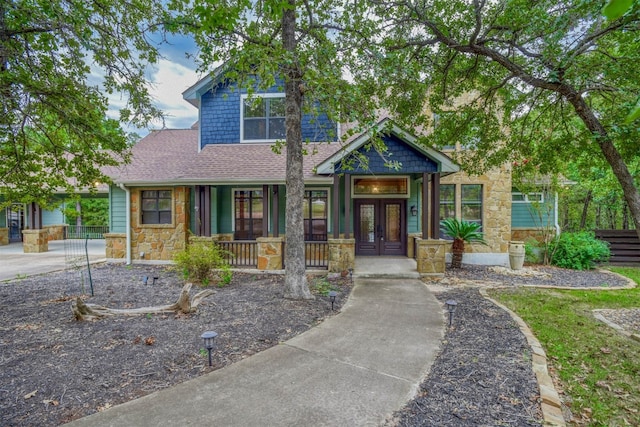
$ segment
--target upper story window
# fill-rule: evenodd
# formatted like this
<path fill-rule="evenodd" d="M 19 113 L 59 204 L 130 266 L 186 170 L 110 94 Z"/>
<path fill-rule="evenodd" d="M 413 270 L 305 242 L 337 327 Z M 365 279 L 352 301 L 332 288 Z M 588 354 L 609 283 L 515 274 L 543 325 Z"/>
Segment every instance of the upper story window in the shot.
<path fill-rule="evenodd" d="M 266 94 L 258 96 L 251 97 L 245 96 L 242 97 L 242 114 L 241 116 L 242 142 L 260 142 L 273 141 L 285 138 L 285 99 L 283 94 Z"/>
<path fill-rule="evenodd" d="M 172 190 L 145 190 L 141 192 L 141 224 L 172 224 Z"/>

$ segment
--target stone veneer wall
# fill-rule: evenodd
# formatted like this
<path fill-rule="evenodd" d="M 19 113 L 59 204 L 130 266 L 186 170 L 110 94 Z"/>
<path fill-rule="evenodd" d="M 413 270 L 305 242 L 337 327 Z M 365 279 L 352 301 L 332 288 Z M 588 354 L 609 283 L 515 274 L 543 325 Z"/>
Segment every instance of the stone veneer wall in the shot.
<path fill-rule="evenodd" d="M 542 232 L 540 229 L 530 228 L 513 228 L 511 234 L 512 240 L 519 241 L 525 241 L 532 239 L 542 242 L 543 240 Z M 552 236 L 555 236 L 555 229 L 552 234 Z"/>
<path fill-rule="evenodd" d="M 5 227 L 1 228 L 0 229 L 0 246 L 7 245 L 9 244 L 9 229 Z"/>
<path fill-rule="evenodd" d="M 329 249 L 328 270 L 329 272 L 340 273 L 348 271 L 349 268 L 354 268 L 355 264 L 355 239 L 352 238 L 348 239 L 330 239 L 328 241 Z"/>
<path fill-rule="evenodd" d="M 450 242 L 443 240 L 424 240 L 420 238 L 415 238 L 417 250 L 416 259 L 418 273 L 423 277 L 431 277 L 438 278 L 444 276 L 445 268 L 445 260 L 446 248 L 450 246 Z"/>
<path fill-rule="evenodd" d="M 495 168 L 480 176 L 470 176 L 463 172 L 456 173 L 442 178 L 440 184 L 483 184 L 483 227 L 484 237 L 489 246 L 479 244 L 465 245 L 465 252 L 474 253 L 507 253 L 509 241 L 512 240 L 511 223 L 512 183 L 510 165 L 507 164 L 499 168 Z M 456 185 L 456 216 L 461 219 L 461 186 Z M 447 250 L 451 250 L 449 243 Z"/>
<path fill-rule="evenodd" d="M 64 232 L 66 225 L 62 224 L 63 225 L 51 225 L 43 227 L 48 230 L 48 241 L 60 240 L 64 240 Z"/>
<path fill-rule="evenodd" d="M 45 229 L 26 229 L 22 231 L 23 237 L 23 249 L 24 253 L 40 253 L 48 251 L 48 231 Z"/>
<path fill-rule="evenodd" d="M 173 195 L 173 220 L 171 224 L 144 225 L 140 223 L 141 219 L 140 205 L 141 201 L 141 189 L 131 189 L 131 244 L 132 260 L 155 260 L 168 261 L 172 260 L 175 253 L 185 249 L 189 234 L 189 187 L 175 187 L 172 189 Z M 144 258 L 139 255 L 144 252 Z"/>
<path fill-rule="evenodd" d="M 106 254 L 107 259 L 126 259 L 126 233 L 105 233 L 104 236 L 105 240 Z"/>
<path fill-rule="evenodd" d="M 283 267 L 283 246 L 284 238 L 280 237 L 275 238 L 273 237 L 261 237 L 256 239 L 257 243 L 257 268 L 260 270 L 281 270 Z"/>

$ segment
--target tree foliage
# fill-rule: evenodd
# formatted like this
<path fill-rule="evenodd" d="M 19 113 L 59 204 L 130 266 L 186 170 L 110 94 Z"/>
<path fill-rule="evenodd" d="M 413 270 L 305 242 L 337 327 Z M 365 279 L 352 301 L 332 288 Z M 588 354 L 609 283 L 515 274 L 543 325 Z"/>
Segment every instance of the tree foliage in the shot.
<path fill-rule="evenodd" d="M 373 0 L 378 14 L 386 16 L 385 24 L 390 37 L 380 41 L 385 46 L 378 64 L 385 79 L 378 85 L 392 88 L 386 91 L 388 105 L 412 125 L 432 125 L 434 112 L 440 121 L 428 140 L 442 146 L 458 140 L 471 150 L 464 151 L 460 158 L 469 172 L 480 172 L 488 167 L 527 157 L 538 166 L 540 173 L 562 172 L 569 159 L 584 155 L 606 160 L 620 185 L 636 225 L 640 230 L 640 194 L 627 165 L 637 157 L 640 150 L 639 122 L 632 116 L 640 89 L 638 32 L 640 25 L 640 9 L 636 1 L 617 18 L 607 20 L 602 15 L 602 3 L 573 0 L 564 2 L 523 0 L 475 1 L 453 0 L 399 1 Z M 426 111 L 421 101 L 426 98 L 432 110 Z M 405 63 L 406 67 L 395 67 L 399 60 Z"/>
<path fill-rule="evenodd" d="M 316 114 L 323 112 L 336 121 L 348 121 L 358 117 L 372 117 L 371 98 L 363 96 L 363 92 L 356 91 L 343 74 L 363 65 L 351 62 L 353 50 L 358 50 L 346 29 L 352 28 L 348 17 L 362 16 L 355 10 L 344 14 L 346 4 L 333 0 L 298 3 L 294 0 L 281 1 L 261 0 L 251 2 L 244 0 L 223 0 L 214 4 L 193 4 L 187 1 L 175 0 L 170 3 L 170 7 L 181 15 L 175 20 L 176 27 L 192 33 L 201 49 L 201 70 L 210 71 L 224 63 L 224 77 L 236 83 L 251 94 L 278 85 L 285 94 L 285 112 L 287 170 L 286 185 L 286 228 L 287 242 L 285 255 L 286 273 L 286 296 L 290 298 L 312 298 L 305 276 L 303 204 L 304 191 L 303 162 L 304 142 L 301 136 L 301 112 Z M 363 8 L 363 4 L 352 4 L 348 8 Z M 359 31 L 366 32 L 368 26 L 363 26 Z M 274 150 L 280 150 L 280 144 L 275 144 Z"/>
<path fill-rule="evenodd" d="M 76 187 L 91 187 L 96 181 L 107 182 L 100 170 L 100 166 L 116 164 L 126 159 L 126 151 L 130 142 L 116 120 L 105 120 L 107 101 L 105 94 L 120 93 L 126 98 L 126 105 L 121 111 L 120 120 L 141 124 L 161 114 L 152 104 L 145 82 L 145 67 L 158 59 L 157 44 L 149 36 L 163 15 L 162 5 L 154 0 L 119 1 L 41 0 L 11 0 L 0 3 L 0 191 L 5 203 L 36 201 L 45 206 L 55 191 L 62 189 L 72 192 Z M 95 81 L 95 75 L 104 75 L 102 82 Z"/>

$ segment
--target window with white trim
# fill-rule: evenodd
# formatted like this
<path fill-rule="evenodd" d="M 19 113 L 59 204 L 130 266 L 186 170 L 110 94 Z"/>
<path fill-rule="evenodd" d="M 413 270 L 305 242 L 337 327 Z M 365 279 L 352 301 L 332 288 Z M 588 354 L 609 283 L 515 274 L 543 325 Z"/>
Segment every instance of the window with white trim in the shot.
<path fill-rule="evenodd" d="M 285 101 L 284 94 L 263 94 L 265 95 L 251 97 L 245 96 L 242 97 L 242 113 L 241 117 L 242 137 L 242 142 L 260 142 L 280 140 L 286 138 L 285 125 Z"/>

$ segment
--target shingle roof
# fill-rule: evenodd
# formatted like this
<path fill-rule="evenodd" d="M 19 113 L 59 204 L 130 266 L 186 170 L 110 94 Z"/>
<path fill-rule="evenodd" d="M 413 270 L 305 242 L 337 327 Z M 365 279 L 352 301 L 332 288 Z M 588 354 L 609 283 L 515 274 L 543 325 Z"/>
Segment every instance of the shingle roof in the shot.
<path fill-rule="evenodd" d="M 166 129 L 152 132 L 137 143 L 132 149 L 132 160 L 130 164 L 105 171 L 116 183 L 131 184 L 148 184 L 201 183 L 213 184 L 250 182 L 267 183 L 284 183 L 286 178 L 286 149 L 280 155 L 273 152 L 270 144 L 208 144 L 198 153 L 198 129 Z M 303 170 L 305 181 L 327 180 L 313 173 L 316 166 L 342 148 L 339 143 L 323 144 L 309 144 L 304 147 L 308 154 L 304 156 Z"/>

